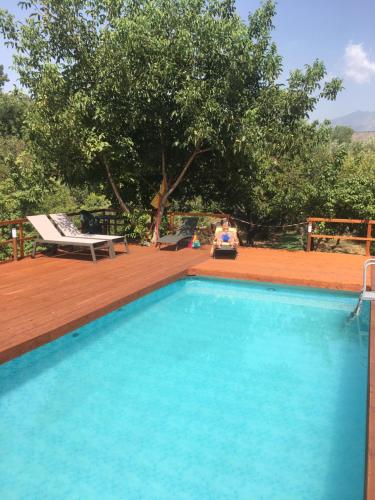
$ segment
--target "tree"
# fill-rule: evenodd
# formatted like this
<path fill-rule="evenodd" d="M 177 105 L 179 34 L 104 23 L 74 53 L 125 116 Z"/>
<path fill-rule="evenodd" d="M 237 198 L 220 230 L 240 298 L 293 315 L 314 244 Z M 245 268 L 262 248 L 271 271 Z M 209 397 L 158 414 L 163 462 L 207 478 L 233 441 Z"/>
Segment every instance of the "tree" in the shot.
<path fill-rule="evenodd" d="M 354 131 L 351 127 L 345 126 L 339 126 L 339 125 L 332 128 L 332 140 L 337 142 L 338 144 L 349 143 L 352 141 L 352 138 Z"/>
<path fill-rule="evenodd" d="M 7 76 L 4 72 L 4 66 L 0 64 L 0 92 L 2 91 L 5 84 L 5 83 L 9 81 Z"/>
<path fill-rule="evenodd" d="M 303 122 L 319 98 L 334 98 L 341 85 L 336 78 L 320 89 L 325 73 L 323 64 L 318 62 L 292 74 L 286 89 L 280 88 L 277 82 L 281 72 L 281 59 L 271 38 L 275 3 L 268 0 L 244 22 L 237 14 L 234 0 L 31 0 L 21 3 L 30 9 L 30 15 L 20 28 L 3 12 L 2 30 L 17 50 L 16 63 L 23 83 L 29 90 L 34 102 L 28 121 L 30 141 L 39 160 L 56 168 L 69 183 L 102 182 L 104 173 L 122 209 L 127 210 L 123 195 L 134 185 L 133 197 L 143 198 L 162 183 L 166 188 L 161 194 L 156 219 L 154 239 L 158 236 L 159 223 L 170 198 L 189 176 L 190 184 L 198 189 L 195 194 L 205 194 L 197 179 L 214 190 L 212 179 L 217 180 L 216 187 L 227 176 L 236 182 L 234 191 L 241 193 L 242 199 L 254 196 L 254 189 L 248 183 L 269 165 L 277 166 L 288 151 L 289 142 L 297 144 L 306 128 Z"/>
<path fill-rule="evenodd" d="M 13 91 L 8 93 L 0 92 L 0 136 L 15 136 L 19 138 L 21 137 L 25 119 L 30 103 L 29 98 L 18 90 Z"/>

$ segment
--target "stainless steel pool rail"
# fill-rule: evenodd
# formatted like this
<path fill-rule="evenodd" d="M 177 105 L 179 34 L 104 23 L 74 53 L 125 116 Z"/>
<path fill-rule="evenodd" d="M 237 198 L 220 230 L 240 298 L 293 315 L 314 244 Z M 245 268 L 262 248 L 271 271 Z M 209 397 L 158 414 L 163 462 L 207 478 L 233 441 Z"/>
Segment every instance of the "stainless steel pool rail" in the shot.
<path fill-rule="evenodd" d="M 363 301 L 375 301 L 375 290 L 367 290 L 367 272 L 370 267 L 375 265 L 375 258 L 372 258 L 365 261 L 363 265 L 363 284 L 362 289 L 359 296 L 358 302 L 356 307 L 352 313 L 352 317 L 359 315 Z"/>

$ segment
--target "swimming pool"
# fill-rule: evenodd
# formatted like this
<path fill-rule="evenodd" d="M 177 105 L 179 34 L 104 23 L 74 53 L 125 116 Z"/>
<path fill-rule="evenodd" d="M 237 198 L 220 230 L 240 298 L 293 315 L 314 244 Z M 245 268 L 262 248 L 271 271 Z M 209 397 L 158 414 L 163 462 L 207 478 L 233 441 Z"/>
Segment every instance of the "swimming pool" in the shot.
<path fill-rule="evenodd" d="M 192 278 L 178 281 L 144 297 L 52 343 L 1 366 L 0 433 L 0 499 L 148 499 L 345 500 L 362 500 L 364 479 L 368 352 L 369 308 L 365 306 L 359 321 L 346 321 L 358 298 L 352 294 L 304 288 L 224 280 Z"/>

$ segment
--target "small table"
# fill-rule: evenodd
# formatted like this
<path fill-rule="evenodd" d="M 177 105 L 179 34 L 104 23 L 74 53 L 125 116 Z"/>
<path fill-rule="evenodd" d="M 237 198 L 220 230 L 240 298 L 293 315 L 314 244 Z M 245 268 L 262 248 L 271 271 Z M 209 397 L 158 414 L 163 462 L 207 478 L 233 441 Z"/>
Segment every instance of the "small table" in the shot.
<path fill-rule="evenodd" d="M 104 234 L 108 235 L 111 234 L 111 227 L 115 228 L 114 229 L 114 234 L 118 235 L 118 226 L 122 226 L 123 230 L 124 231 L 120 231 L 121 233 L 125 235 L 126 223 L 125 217 L 124 216 L 112 215 L 98 215 L 97 218 L 102 226 Z"/>

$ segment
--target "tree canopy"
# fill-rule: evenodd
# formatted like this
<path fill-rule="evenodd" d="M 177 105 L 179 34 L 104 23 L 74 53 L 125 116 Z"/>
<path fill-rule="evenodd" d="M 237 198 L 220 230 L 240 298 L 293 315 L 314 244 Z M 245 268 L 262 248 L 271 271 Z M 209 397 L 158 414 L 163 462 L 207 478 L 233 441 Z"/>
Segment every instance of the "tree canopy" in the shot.
<path fill-rule="evenodd" d="M 270 171 L 280 169 L 287 158 L 303 155 L 306 135 L 316 142 L 317 126 L 307 124 L 306 119 L 320 98 L 334 99 L 341 86 L 339 79 L 323 82 L 326 72 L 323 62 L 317 61 L 291 73 L 285 86 L 279 83 L 283 62 L 271 37 L 276 4 L 267 0 L 244 21 L 236 12 L 234 0 L 30 0 L 21 3 L 30 13 L 23 24 L 17 24 L 5 11 L 1 15 L 3 32 L 17 52 L 15 60 L 22 82 L 32 98 L 32 108 L 27 118 L 28 136 L 33 153 L 41 163 L 48 166 L 70 184 L 108 184 L 124 212 L 131 201 L 146 205 L 163 180 L 166 187 L 161 193 L 155 232 L 171 194 L 184 193 L 183 181 L 188 180 L 190 196 L 212 193 L 212 197 L 220 198 L 220 187 L 227 179 L 232 185 L 231 194 L 223 191 L 222 198 L 228 204 L 240 193 L 239 207 L 246 213 L 255 206 L 259 197 L 253 183 Z"/>

